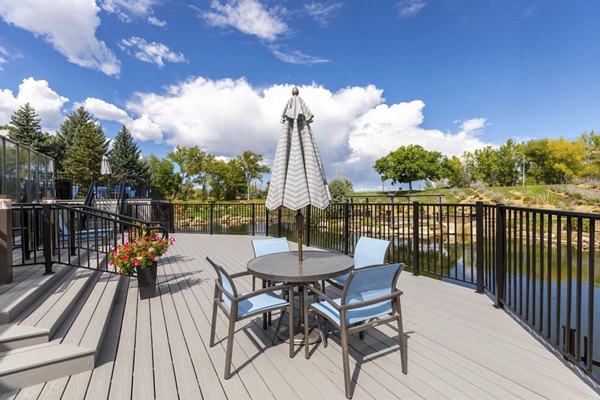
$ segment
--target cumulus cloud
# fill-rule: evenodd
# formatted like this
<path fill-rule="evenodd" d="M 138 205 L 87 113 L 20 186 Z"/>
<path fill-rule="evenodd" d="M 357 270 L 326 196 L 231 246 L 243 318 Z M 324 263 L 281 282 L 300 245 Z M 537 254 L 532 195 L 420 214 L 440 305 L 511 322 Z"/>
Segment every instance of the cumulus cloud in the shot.
<path fill-rule="evenodd" d="M 486 118 L 473 118 L 462 122 L 460 126 L 462 130 L 468 134 L 475 134 L 480 132 L 486 125 Z"/>
<path fill-rule="evenodd" d="M 328 25 L 331 18 L 335 15 L 336 11 L 342 7 L 342 3 L 325 4 L 323 3 L 312 2 L 304 5 L 304 11 L 310 16 L 322 27 L 324 27 Z"/>
<path fill-rule="evenodd" d="M 287 63 L 296 64 L 301 64 L 308 65 L 325 63 L 330 62 L 330 60 L 308 55 L 296 50 L 292 51 L 283 50 L 280 46 L 275 46 L 273 45 L 269 47 L 273 54 L 280 60 Z"/>
<path fill-rule="evenodd" d="M 13 112 L 23 105 L 28 102 L 37 112 L 41 120 L 42 128 L 47 131 L 55 131 L 64 117 L 62 110 L 63 105 L 70 100 L 60 95 L 50 88 L 48 82 L 44 80 L 37 80 L 31 77 L 23 80 L 16 95 L 16 97 L 10 89 L 0 89 L 0 124 L 8 123 Z"/>
<path fill-rule="evenodd" d="M 148 42 L 144 39 L 139 37 L 129 37 L 131 38 L 121 40 L 120 47 L 129 54 L 142 61 L 155 64 L 160 68 L 164 68 L 164 62 L 180 63 L 186 61 L 186 59 L 182 53 L 178 53 L 171 51 L 165 44 L 154 42 Z"/>
<path fill-rule="evenodd" d="M 420 12 L 426 5 L 426 0 L 403 0 L 398 3 L 399 17 L 402 18 L 410 18 L 414 16 Z"/>
<path fill-rule="evenodd" d="M 231 27 L 245 34 L 253 35 L 265 40 L 272 41 L 282 34 L 288 31 L 288 26 L 282 19 L 280 15 L 282 9 L 276 8 L 267 9 L 259 0 L 228 0 L 223 4 L 218 0 L 213 0 L 210 6 L 212 10 L 202 13 L 203 17 L 210 25 L 220 27 Z"/>
<path fill-rule="evenodd" d="M 88 98 L 80 103 L 75 103 L 74 108 L 83 107 L 97 118 L 100 119 L 114 121 L 127 125 L 131 123 L 131 119 L 126 111 L 121 109 L 113 104 L 97 98 Z"/>
<path fill-rule="evenodd" d="M 263 154 L 266 160 L 272 160 L 281 128 L 280 117 L 285 104 L 291 95 L 293 85 L 281 84 L 263 88 L 254 87 L 244 79 L 227 79 L 215 80 L 195 77 L 166 88 L 162 93 L 136 93 L 122 109 L 98 99 L 87 99 L 83 104 L 99 118 L 117 121 L 126 125 L 137 139 L 162 142 L 172 146 L 180 145 L 185 146 L 199 145 L 207 151 L 220 157 L 232 157 L 248 149 Z M 425 102 L 418 100 L 388 104 L 383 97 L 383 90 L 372 85 L 348 87 L 333 91 L 316 84 L 300 86 L 300 94 L 316 116 L 312 128 L 325 165 L 326 172 L 331 180 L 338 172 L 352 180 L 356 188 L 371 189 L 379 187 L 381 179 L 372 169 L 375 160 L 404 145 L 418 144 L 429 150 L 436 150 L 448 155 L 460 155 L 465 151 L 483 147 L 487 144 L 481 138 L 480 133 L 487 123 L 483 117 L 462 122 L 458 133 L 423 128 Z"/>
<path fill-rule="evenodd" d="M 96 38 L 96 30 L 100 23 L 98 15 L 99 10 L 94 1 L 62 0 L 60 8 L 53 2 L 45 0 L 20 0 L 18 1 L 0 1 L 0 15 L 6 22 L 29 31 L 35 35 L 41 37 L 67 58 L 69 62 L 88 68 L 96 69 L 108 75 L 118 75 L 120 71 L 120 64 L 113 52 L 101 41 Z"/>

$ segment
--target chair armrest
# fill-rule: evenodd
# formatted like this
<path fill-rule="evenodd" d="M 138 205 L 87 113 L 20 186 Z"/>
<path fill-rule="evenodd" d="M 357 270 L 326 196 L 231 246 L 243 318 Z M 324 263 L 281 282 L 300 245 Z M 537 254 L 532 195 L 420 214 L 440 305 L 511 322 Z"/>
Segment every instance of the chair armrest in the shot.
<path fill-rule="evenodd" d="M 237 279 L 236 278 L 248 275 L 250 275 L 250 272 L 248 271 L 242 271 L 244 272 L 240 272 L 233 274 L 232 274 L 229 276 L 233 279 Z"/>
<path fill-rule="evenodd" d="M 337 304 L 329 297 L 323 292 L 311 285 L 307 284 L 304 285 L 304 290 L 307 290 L 317 295 L 317 297 L 325 301 L 333 307 L 338 311 L 342 310 L 341 309 L 339 305 Z"/>
<path fill-rule="evenodd" d="M 393 292 L 387 295 L 374 298 L 364 301 L 348 304 L 341 305 L 339 309 L 345 310 L 349 310 L 359 308 L 389 300 L 393 300 L 393 299 L 398 297 L 404 293 L 396 288 Z"/>
<path fill-rule="evenodd" d="M 219 290 L 220 294 L 224 294 L 232 302 L 236 300 L 237 299 L 227 292 L 219 282 L 218 280 L 215 280 L 215 285 Z"/>
<path fill-rule="evenodd" d="M 266 293 L 289 289 L 292 285 L 280 285 L 276 286 L 272 286 L 254 291 L 235 298 L 235 301 L 241 301 L 249 299 L 258 295 L 264 294 Z"/>

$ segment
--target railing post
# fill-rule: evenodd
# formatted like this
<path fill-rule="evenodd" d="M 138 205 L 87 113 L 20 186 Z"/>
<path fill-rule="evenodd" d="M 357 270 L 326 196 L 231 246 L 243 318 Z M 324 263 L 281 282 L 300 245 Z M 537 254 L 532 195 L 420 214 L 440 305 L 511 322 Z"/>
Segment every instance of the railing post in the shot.
<path fill-rule="evenodd" d="M 476 293 L 484 294 L 484 229 L 483 202 L 477 200 L 476 205 L 476 263 L 477 285 Z"/>
<path fill-rule="evenodd" d="M 269 236 L 269 212 L 268 207 L 267 209 L 265 205 L 265 236 Z"/>
<path fill-rule="evenodd" d="M 251 208 L 251 212 L 252 230 L 252 236 L 255 236 L 256 219 L 255 218 L 255 204 L 253 203 Z"/>
<path fill-rule="evenodd" d="M 344 217 L 344 229 L 343 233 L 344 247 L 344 254 L 349 254 L 349 223 L 350 209 L 350 205 L 347 201 L 344 205 L 343 211 Z"/>
<path fill-rule="evenodd" d="M 310 237 L 311 229 L 311 208 L 312 208 L 309 204 L 306 208 L 306 240 L 305 244 L 306 246 L 310 246 L 310 242 L 311 236 Z"/>
<path fill-rule="evenodd" d="M 12 201 L 5 196 L 1 196 L 0 201 L 0 284 L 5 284 L 13 282 L 13 235 L 12 216 L 13 212 L 12 205 Z"/>
<path fill-rule="evenodd" d="M 212 236 L 213 233 L 213 226 L 214 220 L 213 222 L 214 212 L 214 203 L 211 203 L 210 206 L 210 210 L 209 227 L 209 231 Z"/>
<path fill-rule="evenodd" d="M 281 237 L 282 225 L 282 210 L 281 206 L 278 210 L 278 237 Z"/>
<path fill-rule="evenodd" d="M 498 204 L 496 207 L 496 293 L 495 308 L 502 308 L 505 300 L 505 273 L 506 269 L 505 260 L 506 243 L 505 239 L 506 229 L 505 230 L 506 222 L 506 210 L 504 204 Z"/>
<path fill-rule="evenodd" d="M 52 235 L 51 214 L 52 210 L 51 208 L 51 204 L 43 203 L 42 206 L 42 234 L 43 250 L 45 270 L 45 275 L 52 274 L 52 250 L 51 239 Z"/>
<path fill-rule="evenodd" d="M 68 227 L 69 231 L 68 235 L 69 235 L 70 254 L 71 256 L 75 256 L 76 252 L 75 231 L 75 218 L 74 211 L 70 209 L 69 214 L 69 223 Z"/>
<path fill-rule="evenodd" d="M 169 227 L 171 232 L 174 233 L 175 231 L 175 220 L 176 216 L 175 211 L 175 205 L 174 203 L 170 203 L 168 208 L 169 210 L 170 215 L 169 216 Z"/>
<path fill-rule="evenodd" d="M 420 271 L 419 270 L 419 201 L 414 201 L 413 204 L 413 233 L 412 231 L 413 239 L 413 275 L 419 275 Z"/>

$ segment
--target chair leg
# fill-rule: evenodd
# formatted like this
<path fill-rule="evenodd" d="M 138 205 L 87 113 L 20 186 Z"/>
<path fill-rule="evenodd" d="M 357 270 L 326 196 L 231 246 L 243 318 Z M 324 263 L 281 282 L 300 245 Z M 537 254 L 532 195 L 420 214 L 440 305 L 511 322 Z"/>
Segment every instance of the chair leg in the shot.
<path fill-rule="evenodd" d="M 277 324 L 276 330 L 272 340 L 272 345 L 275 345 L 278 335 L 280 331 L 283 319 L 283 315 L 284 311 L 282 310 L 280 314 L 280 316 L 279 320 Z"/>
<path fill-rule="evenodd" d="M 308 305 L 308 291 L 304 287 L 303 294 L 303 303 L 304 325 L 304 342 L 305 358 L 308 359 L 309 357 L 309 328 Z"/>
<path fill-rule="evenodd" d="M 264 313 L 262 314 L 263 322 L 263 329 L 265 330 L 267 329 L 268 317 L 268 313 Z M 267 287 L 266 284 L 267 286 L 266 280 L 262 280 L 262 287 L 263 289 Z"/>
<path fill-rule="evenodd" d="M 293 293 L 293 286 L 290 286 L 289 291 L 289 296 L 290 300 L 289 305 L 289 355 L 292 359 L 294 355 L 294 306 L 293 302 L 294 298 Z"/>
<path fill-rule="evenodd" d="M 402 372 L 407 375 L 407 357 L 406 340 L 403 329 L 402 315 L 401 313 L 400 300 L 398 299 L 397 309 L 398 311 L 398 329 L 400 349 L 401 358 Z"/>
<path fill-rule="evenodd" d="M 342 321 L 341 328 L 341 337 L 342 347 L 343 367 L 344 375 L 345 393 L 347 398 L 350 399 L 351 397 L 351 383 L 349 367 L 348 337 L 348 334 L 346 324 Z"/>
<path fill-rule="evenodd" d="M 213 347 L 215 344 L 215 340 L 216 320 L 217 316 L 218 300 L 219 302 L 218 295 L 218 289 L 219 288 L 215 287 L 215 295 L 213 301 L 213 306 L 211 322 L 210 343 L 210 347 Z"/>
<path fill-rule="evenodd" d="M 320 321 L 319 315 L 315 313 L 315 317 L 317 324 L 317 328 L 318 328 L 321 340 L 325 348 L 326 346 L 327 348 L 327 338 L 326 338 L 323 326 Z"/>
<path fill-rule="evenodd" d="M 236 323 L 235 317 L 233 313 L 233 307 L 232 312 L 230 316 L 228 334 L 227 346 L 226 351 L 225 369 L 224 378 L 229 380 L 231 373 L 231 368 L 232 354 L 234 337 L 235 327 L 235 321 Z"/>

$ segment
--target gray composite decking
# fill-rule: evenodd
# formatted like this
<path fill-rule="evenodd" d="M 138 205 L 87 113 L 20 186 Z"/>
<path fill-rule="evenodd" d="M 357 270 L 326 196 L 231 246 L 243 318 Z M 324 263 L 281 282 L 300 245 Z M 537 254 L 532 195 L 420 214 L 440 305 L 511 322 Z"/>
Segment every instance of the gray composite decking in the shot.
<path fill-rule="evenodd" d="M 159 288 L 161 295 L 151 300 L 139 300 L 135 279 L 130 280 L 117 295 L 104 343 L 95 370 L 72 376 L 58 384 L 51 382 L 8 394 L 4 398 L 87 399 L 279 399 L 344 399 L 341 353 L 338 336 L 331 334 L 328 348 L 317 345 L 308 361 L 299 347 L 294 359 L 288 358 L 288 346 L 280 342 L 272 347 L 270 343 L 275 324 L 264 332 L 260 318 L 242 321 L 237 325 L 233 355 L 233 376 L 228 380 L 223 379 L 225 344 L 222 340 L 214 348 L 209 347 L 210 319 L 214 272 L 205 259 L 207 255 L 223 264 L 231 272 L 243 271 L 247 261 L 252 257 L 251 236 L 176 234 L 176 243 L 159 263 Z M 395 328 L 389 324 L 367 331 L 364 341 L 355 336 L 350 340 L 355 399 L 599 399 L 598 390 L 548 349 L 504 311 L 495 309 L 488 297 L 461 286 L 403 272 L 398 287 L 404 291 L 402 307 L 408 346 L 408 375 L 402 375 Z M 219 340 L 227 336 L 224 315 L 219 314 L 217 334 Z M 251 290 L 251 279 L 239 280 L 240 290 Z"/>

